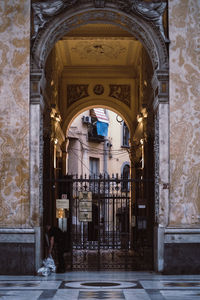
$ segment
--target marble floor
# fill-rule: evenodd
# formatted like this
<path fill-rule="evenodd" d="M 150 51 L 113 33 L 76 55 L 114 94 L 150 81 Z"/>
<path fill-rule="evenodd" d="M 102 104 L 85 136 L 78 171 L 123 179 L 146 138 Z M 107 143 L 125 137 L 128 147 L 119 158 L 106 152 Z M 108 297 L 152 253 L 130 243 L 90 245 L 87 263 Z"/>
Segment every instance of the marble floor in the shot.
<path fill-rule="evenodd" d="M 13 300 L 48 300 L 46 299 L 61 300 L 63 299 L 68 300 L 94 300 L 98 299 L 117 300 L 180 300 L 185 300 L 200 299 L 200 275 L 162 275 L 151 272 L 121 272 L 102 271 L 98 272 L 69 272 L 62 274 L 51 273 L 48 277 L 36 276 L 0 276 L 0 299 Z"/>

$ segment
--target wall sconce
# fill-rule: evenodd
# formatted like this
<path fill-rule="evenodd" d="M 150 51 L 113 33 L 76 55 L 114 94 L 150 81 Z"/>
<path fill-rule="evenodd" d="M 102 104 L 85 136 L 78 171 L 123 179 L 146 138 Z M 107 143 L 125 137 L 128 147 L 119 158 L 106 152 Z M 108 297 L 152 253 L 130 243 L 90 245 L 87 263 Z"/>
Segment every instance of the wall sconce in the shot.
<path fill-rule="evenodd" d="M 143 117 L 142 113 L 141 113 L 137 115 L 137 119 L 138 123 L 142 122 L 143 118 Z"/>

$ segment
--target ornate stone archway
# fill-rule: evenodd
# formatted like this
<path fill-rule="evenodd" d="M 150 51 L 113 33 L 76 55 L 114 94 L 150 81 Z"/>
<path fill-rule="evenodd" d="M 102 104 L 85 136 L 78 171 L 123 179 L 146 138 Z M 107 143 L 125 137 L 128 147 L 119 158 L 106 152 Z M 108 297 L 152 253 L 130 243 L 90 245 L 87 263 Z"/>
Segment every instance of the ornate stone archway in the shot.
<path fill-rule="evenodd" d="M 119 26 L 128 31 L 139 40 L 143 44 L 147 51 L 151 60 L 154 71 L 154 75 L 152 79 L 152 84 L 154 91 L 155 133 L 155 211 L 157 227 L 155 228 L 155 232 L 157 244 L 155 247 L 155 260 L 156 264 L 155 268 L 159 271 L 163 271 L 163 253 L 162 230 L 168 223 L 169 175 L 169 140 L 168 93 L 168 56 L 165 37 L 162 25 L 162 14 L 164 10 L 164 6 L 159 8 L 152 3 L 142 3 L 138 1 L 129 1 L 125 4 L 120 0 L 115 1 L 109 0 L 90 1 L 84 0 L 75 0 L 66 5 L 63 1 L 53 1 L 58 3 L 57 8 L 53 7 L 52 1 L 39 2 L 38 6 L 34 7 L 34 30 L 32 47 L 31 52 L 32 57 L 31 84 L 31 103 L 30 112 L 31 116 L 30 135 L 31 143 L 30 155 L 31 159 L 30 170 L 30 198 L 31 206 L 38 204 L 38 209 L 40 209 L 42 201 L 42 144 L 41 140 L 42 132 L 42 121 L 43 97 L 41 93 L 43 89 L 43 74 L 46 60 L 50 51 L 56 42 L 65 34 L 74 28 L 90 23 L 109 23 Z M 44 11 L 49 8 L 49 15 Z"/>

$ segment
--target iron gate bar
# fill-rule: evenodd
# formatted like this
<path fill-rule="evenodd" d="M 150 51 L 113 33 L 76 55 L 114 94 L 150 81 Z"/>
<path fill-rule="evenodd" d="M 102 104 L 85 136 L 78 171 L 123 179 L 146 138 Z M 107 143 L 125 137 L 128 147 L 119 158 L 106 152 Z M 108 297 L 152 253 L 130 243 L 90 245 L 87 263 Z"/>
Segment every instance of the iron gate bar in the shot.
<path fill-rule="evenodd" d="M 134 204 L 130 197 L 132 191 L 136 192 L 136 185 L 147 182 L 154 182 L 154 179 L 145 178 L 141 179 L 135 178 L 128 178 L 100 175 L 99 177 L 91 176 L 88 178 L 85 176 L 79 177 L 77 175 L 68 177 L 51 180 L 56 186 L 60 184 L 64 186 L 69 182 L 72 189 L 70 200 L 71 236 L 71 265 L 72 269 L 105 269 L 103 268 L 131 270 L 137 266 L 138 257 L 134 257 L 133 245 L 133 241 L 137 242 L 138 237 L 133 231 L 131 215 L 131 211 L 136 213 L 137 198 Z M 94 218 L 94 210 L 92 210 L 92 222 L 85 222 L 79 221 L 79 191 L 93 191 L 93 198 L 92 202 L 96 208 L 96 221 Z M 68 194 L 68 190 L 64 193 Z M 91 236 L 89 239 L 89 233 Z"/>
<path fill-rule="evenodd" d="M 71 179 L 72 178 L 68 179 L 67 178 L 65 179 L 55 179 L 45 180 L 48 182 L 75 182 L 73 181 L 80 182 L 105 182 L 103 181 L 108 182 L 106 181 L 112 182 L 116 182 L 116 179 L 107 179 L 109 180 L 105 179 L 92 179 L 94 178 L 88 179 L 75 179 L 77 178 Z M 132 183 L 137 182 L 135 183 L 140 182 L 154 182 L 154 179 L 119 179 L 119 183 L 118 184 L 121 182 L 134 182 Z"/>

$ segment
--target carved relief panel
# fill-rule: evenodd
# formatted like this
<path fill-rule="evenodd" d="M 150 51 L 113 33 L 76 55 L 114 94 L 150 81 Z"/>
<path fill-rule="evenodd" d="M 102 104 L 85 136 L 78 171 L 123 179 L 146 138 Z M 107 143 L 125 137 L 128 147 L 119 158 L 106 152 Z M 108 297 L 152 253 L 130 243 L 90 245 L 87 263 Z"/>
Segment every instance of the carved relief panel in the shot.
<path fill-rule="evenodd" d="M 95 84 L 91 90 L 91 92 L 89 92 L 90 88 L 93 84 L 80 84 L 76 83 L 78 84 L 67 84 L 67 103 L 68 107 L 79 100 L 80 100 L 87 97 L 94 96 L 99 96 L 103 95 L 106 97 L 110 97 L 116 99 L 121 102 L 125 104 L 129 107 L 131 107 L 131 85 L 129 84 L 114 84 L 106 85 L 106 87 L 102 84 Z M 107 93 L 105 91 L 105 87 L 106 89 Z"/>

